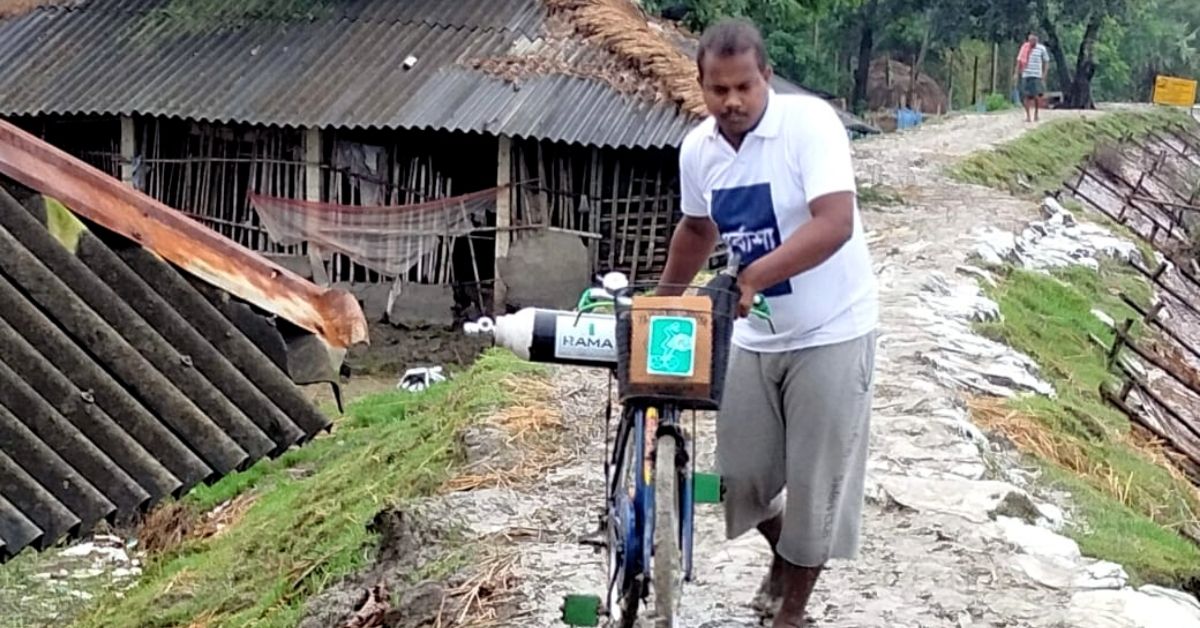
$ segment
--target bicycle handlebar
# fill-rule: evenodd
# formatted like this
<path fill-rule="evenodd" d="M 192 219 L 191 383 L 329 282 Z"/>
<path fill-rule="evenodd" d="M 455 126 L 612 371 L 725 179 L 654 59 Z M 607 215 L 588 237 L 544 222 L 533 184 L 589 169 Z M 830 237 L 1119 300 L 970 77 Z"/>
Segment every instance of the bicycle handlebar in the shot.
<path fill-rule="evenodd" d="M 630 300 L 628 283 L 623 274 L 614 272 L 605 275 L 602 281 L 605 286 L 588 288 L 582 292 L 576 306 L 576 311 L 580 313 L 588 313 L 604 305 L 618 302 L 625 304 Z M 750 314 L 767 321 L 772 322 L 772 311 L 764 295 L 760 293 L 754 296 Z"/>

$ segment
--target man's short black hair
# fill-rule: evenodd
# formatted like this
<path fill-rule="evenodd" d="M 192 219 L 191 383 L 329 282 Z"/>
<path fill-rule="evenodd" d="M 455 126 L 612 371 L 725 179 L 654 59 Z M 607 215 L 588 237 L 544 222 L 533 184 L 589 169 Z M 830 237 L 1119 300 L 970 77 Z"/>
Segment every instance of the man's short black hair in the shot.
<path fill-rule="evenodd" d="M 705 56 L 709 54 L 719 57 L 735 56 L 751 50 L 755 53 L 760 69 L 765 70 L 767 66 L 767 56 L 765 44 L 758 28 L 748 20 L 737 18 L 724 18 L 707 27 L 700 40 L 697 62 L 701 69 Z"/>

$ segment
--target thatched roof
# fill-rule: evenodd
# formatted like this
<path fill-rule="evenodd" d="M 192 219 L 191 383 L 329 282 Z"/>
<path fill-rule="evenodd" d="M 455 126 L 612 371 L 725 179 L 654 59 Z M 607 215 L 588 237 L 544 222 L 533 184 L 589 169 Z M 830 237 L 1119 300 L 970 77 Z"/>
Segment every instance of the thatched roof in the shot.
<path fill-rule="evenodd" d="M 614 71 L 612 64 L 607 64 L 603 71 L 591 73 L 591 78 L 602 80 L 620 91 L 635 92 L 645 95 L 652 91 L 656 100 L 673 101 L 683 112 L 702 118 L 708 115 L 699 83 L 695 57 L 699 37 L 672 22 L 649 16 L 630 0 L 543 0 L 554 17 L 566 17 L 567 22 L 587 43 L 605 50 L 614 57 L 620 67 Z M 807 93 L 833 101 L 831 96 L 814 92 L 775 75 L 771 86 L 781 93 Z M 875 133 L 879 131 L 836 105 L 840 119 L 846 127 L 860 133 Z"/>
<path fill-rule="evenodd" d="M 658 88 L 687 111 L 699 117 L 707 114 L 698 82 L 695 61 L 684 53 L 682 49 L 671 42 L 669 31 L 677 28 L 668 23 L 652 19 L 629 0 L 544 0 L 552 13 L 565 13 L 579 34 L 610 51 L 644 77 L 654 82 Z"/>
<path fill-rule="evenodd" d="M 17 16 L 39 7 L 53 5 L 68 4 L 79 0 L 0 0 L 0 19 Z"/>

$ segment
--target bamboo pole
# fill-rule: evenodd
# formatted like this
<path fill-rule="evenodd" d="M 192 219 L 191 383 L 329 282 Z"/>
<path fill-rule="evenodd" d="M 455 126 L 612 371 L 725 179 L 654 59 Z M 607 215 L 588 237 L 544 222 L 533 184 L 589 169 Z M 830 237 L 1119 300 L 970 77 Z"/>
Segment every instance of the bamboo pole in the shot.
<path fill-rule="evenodd" d="M 626 203 L 624 215 L 622 218 L 623 222 L 620 228 L 621 238 L 618 240 L 614 240 L 614 245 L 619 245 L 619 252 L 618 256 L 619 264 L 625 265 L 626 253 L 626 239 L 632 219 L 632 203 Z M 631 165 L 625 199 L 630 200 L 634 198 L 633 190 L 638 179 L 634 174 L 634 169 Z"/>
<path fill-rule="evenodd" d="M 588 201 L 589 221 L 588 229 L 593 232 L 600 232 L 600 220 L 603 209 L 602 197 L 603 191 L 603 164 L 600 151 L 596 148 L 590 149 L 591 173 Z M 599 242 L 591 239 L 588 243 L 590 272 L 594 273 L 599 267 Z"/>

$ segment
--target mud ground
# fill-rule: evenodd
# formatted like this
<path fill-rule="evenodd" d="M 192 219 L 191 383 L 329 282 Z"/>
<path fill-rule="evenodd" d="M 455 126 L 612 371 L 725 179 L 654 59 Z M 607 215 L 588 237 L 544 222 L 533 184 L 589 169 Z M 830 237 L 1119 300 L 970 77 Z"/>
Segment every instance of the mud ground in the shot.
<path fill-rule="evenodd" d="M 407 329 L 384 323 L 376 323 L 369 326 L 370 347 L 354 348 L 347 356 L 345 362 L 350 371 L 350 377 L 361 375 L 394 375 L 397 380 L 406 369 L 441 365 L 449 370 L 469 366 L 490 344 L 480 336 L 466 336 L 458 327 L 444 326 Z"/>
<path fill-rule="evenodd" d="M 939 295 L 977 290 L 976 278 L 961 271 L 977 241 L 976 228 L 986 225 L 1015 232 L 1039 217 L 1037 204 L 984 188 L 959 184 L 944 176 L 942 169 L 964 155 L 1016 137 L 1028 129 L 1021 112 L 957 117 L 911 131 L 856 143 L 855 152 L 860 180 L 897 189 L 905 201 L 898 205 L 865 209 L 864 218 L 880 285 L 882 316 L 862 552 L 858 560 L 832 564 L 818 586 L 809 610 L 815 625 L 823 628 L 1013 626 L 1045 627 L 1150 626 L 1134 607 L 1170 609 L 1183 625 L 1200 625 L 1200 604 L 1150 587 L 1131 589 L 1121 567 L 1081 557 L 1075 543 L 1055 533 L 1071 517 L 1068 497 L 1039 490 L 1035 469 L 1025 468 L 1003 443 L 991 441 L 971 423 L 964 404 L 968 391 L 947 367 L 955 356 L 938 335 L 947 329 L 968 330 L 974 311 L 942 311 L 929 305 Z M 561 441 L 566 460 L 529 484 L 454 493 L 436 500 L 475 542 L 515 555 L 516 596 L 508 602 L 500 625 L 531 628 L 559 625 L 561 599 L 568 593 L 603 593 L 604 557 L 577 542 L 595 529 L 603 499 L 604 405 L 607 381 L 602 373 L 563 368 L 555 375 L 556 398 L 567 432 Z M 710 628 L 761 625 L 749 604 L 771 559 L 766 544 L 753 533 L 732 541 L 724 539 L 720 506 L 703 506 L 697 514 L 696 579 L 684 588 L 682 626 Z M 694 436 L 701 469 L 713 467 L 714 429 L 711 418 L 700 417 Z M 1094 114 L 1044 112 L 1044 119 Z M 1004 355 L 1006 363 L 1023 364 L 1019 356 Z"/>
<path fill-rule="evenodd" d="M 1193 626 L 1185 612 L 1195 600 L 1176 599 L 1171 592 L 1131 589 L 1119 567 L 1082 558 L 1073 543 L 1054 532 L 1072 516 L 1068 497 L 1039 491 L 1035 477 L 1002 442 L 991 441 L 968 421 L 963 381 L 946 373 L 947 351 L 937 335 L 949 325 L 965 329 L 973 313 L 942 311 L 930 306 L 930 295 L 973 287 L 976 280 L 960 271 L 976 243 L 973 229 L 984 225 L 1016 232 L 1039 215 L 1036 204 L 945 178 L 941 168 L 970 153 L 1016 137 L 1028 129 L 1020 112 L 957 117 L 908 132 L 855 143 L 859 180 L 896 189 L 905 202 L 862 212 L 880 283 L 882 314 L 862 554 L 857 561 L 832 564 L 819 584 L 809 611 L 820 628 L 1016 626 L 1097 628 L 1145 626 L 1128 610 L 1136 605 L 1177 613 L 1173 626 Z M 384 510 L 372 523 L 382 536 L 376 565 L 310 600 L 303 627 L 557 626 L 563 594 L 603 592 L 604 556 L 577 542 L 596 528 L 603 503 L 604 412 L 609 383 L 603 372 L 563 368 L 554 370 L 552 404 L 559 425 L 549 435 L 555 463 L 531 476 L 451 492 L 399 510 Z M 710 628 L 762 625 L 749 604 L 771 557 L 765 543 L 753 535 L 724 540 L 721 506 L 702 506 L 697 513 L 696 579 L 684 588 L 682 626 Z M 372 348 L 348 357 L 347 398 L 390 389 L 405 368 L 468 365 L 486 344 L 448 329 L 405 330 L 379 324 L 371 328 Z M 507 468 L 524 459 L 510 432 L 487 425 L 464 435 L 463 446 L 473 469 Z M 700 469 L 713 468 L 713 418 L 699 416 L 694 434 Z M 312 386 L 317 403 L 332 401 Z M 1042 112 L 1047 119 L 1080 113 Z"/>

